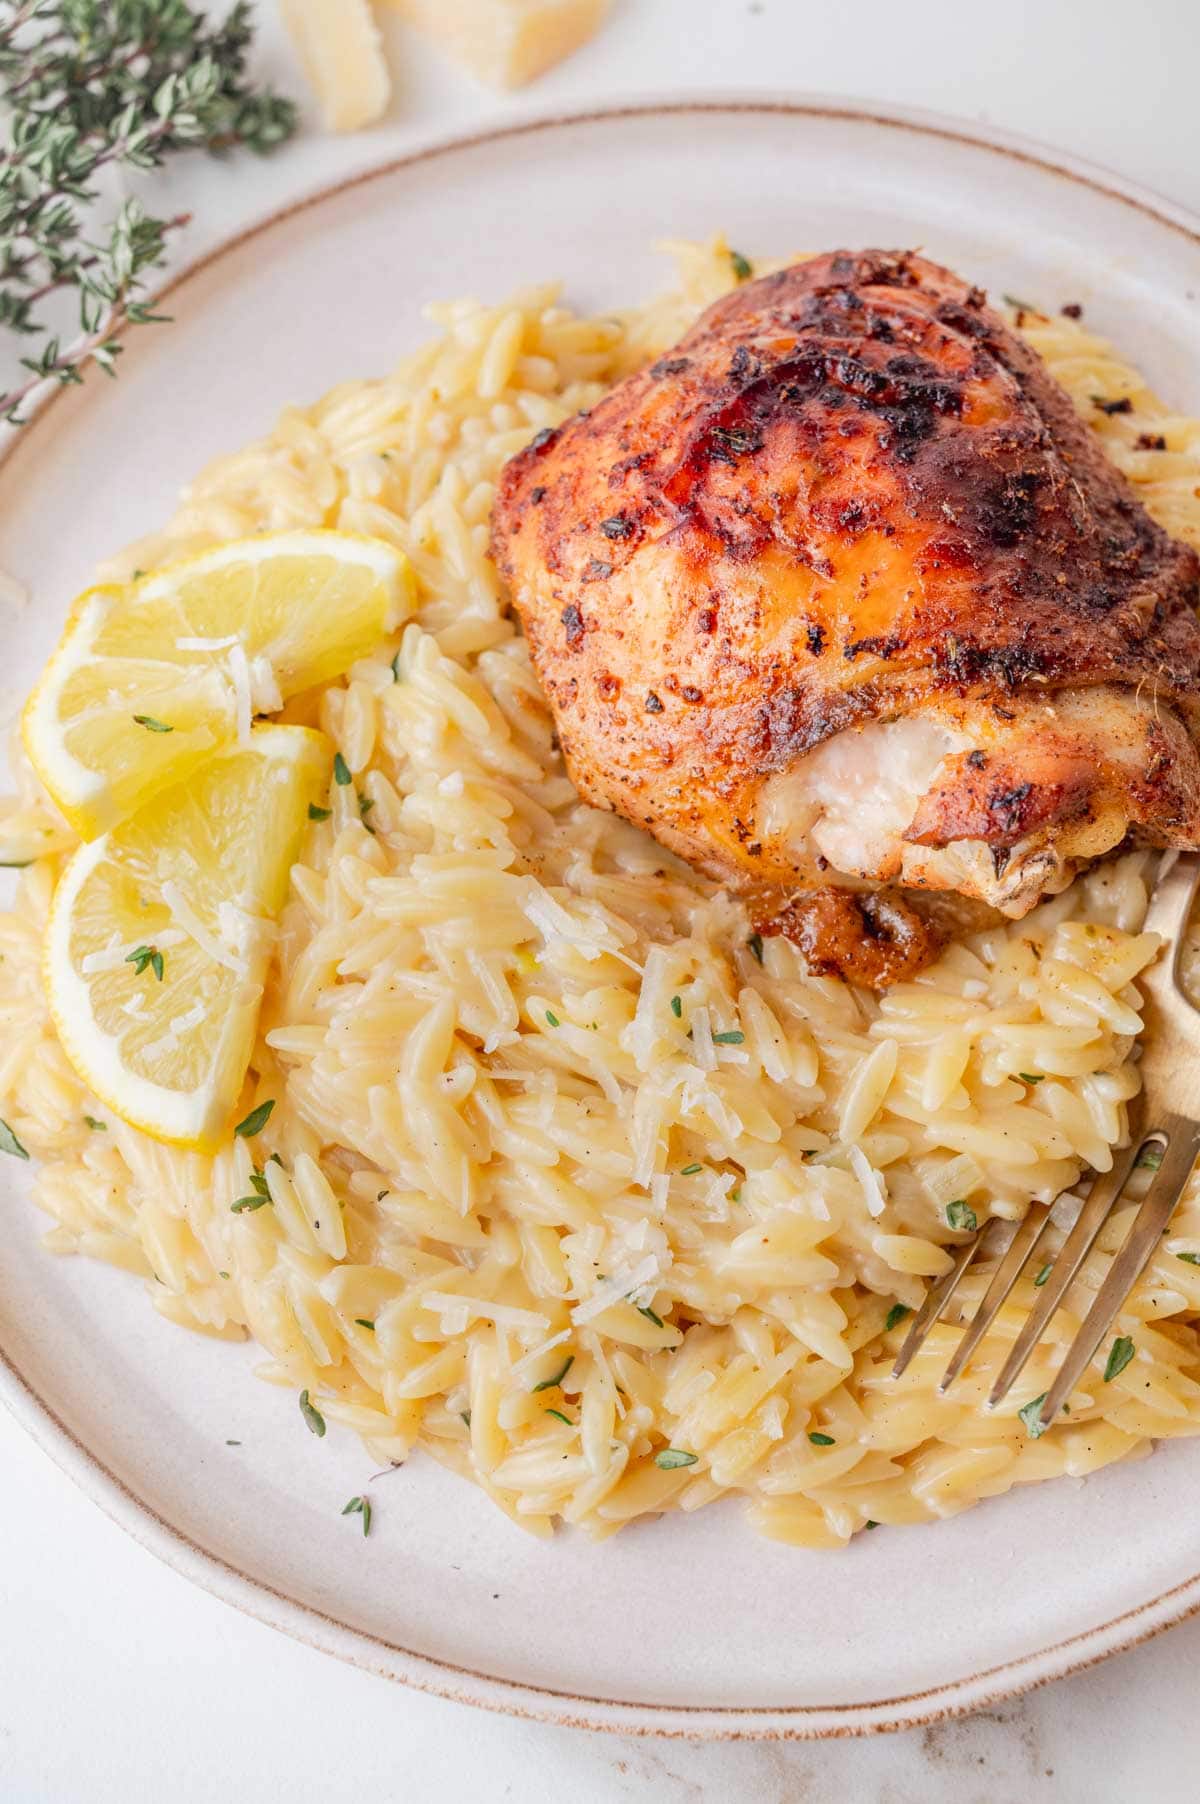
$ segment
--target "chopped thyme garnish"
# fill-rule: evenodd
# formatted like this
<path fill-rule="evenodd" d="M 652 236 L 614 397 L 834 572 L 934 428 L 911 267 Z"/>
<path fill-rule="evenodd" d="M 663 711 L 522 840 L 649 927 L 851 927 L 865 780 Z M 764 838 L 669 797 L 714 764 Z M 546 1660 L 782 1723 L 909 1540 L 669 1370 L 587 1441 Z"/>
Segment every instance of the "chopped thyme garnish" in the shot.
<path fill-rule="evenodd" d="M 471 1425 L 471 1419 L 472 1411 L 468 1409 L 460 1412 L 461 1419 L 469 1429 Z"/>
<path fill-rule="evenodd" d="M 375 805 L 375 799 L 363 796 L 359 791 L 358 796 L 358 802 L 360 817 L 369 832 L 374 833 L 375 829 L 368 822 L 367 817 Z"/>
<path fill-rule="evenodd" d="M 878 1521 L 873 1519 L 867 1519 L 863 1525 L 866 1530 L 873 1530 L 879 1527 L 880 1525 Z"/>
<path fill-rule="evenodd" d="M 275 1105 L 274 1099 L 268 1099 L 259 1105 L 237 1124 L 233 1130 L 235 1137 L 251 1138 L 257 1135 L 265 1125 L 271 1114 Z"/>
<path fill-rule="evenodd" d="M 561 1024 L 559 1019 L 551 1010 L 545 1010 L 545 1018 L 547 1022 L 551 1027 L 556 1028 Z"/>
<path fill-rule="evenodd" d="M 694 1162 L 680 1169 L 680 1175 L 685 1176 L 695 1175 L 703 1169 L 703 1164 Z"/>
<path fill-rule="evenodd" d="M 890 1308 L 885 1321 L 885 1332 L 889 1332 L 903 1319 L 911 1312 L 910 1307 L 897 1302 Z"/>
<path fill-rule="evenodd" d="M 351 781 L 351 773 L 342 754 L 339 750 L 335 755 L 333 766 L 334 779 L 339 786 L 348 786 Z"/>
<path fill-rule="evenodd" d="M 560 1385 L 574 1362 L 574 1355 L 569 1355 L 559 1370 L 553 1375 L 536 1384 L 532 1388 L 534 1395 L 547 1389 L 556 1387 Z"/>
<path fill-rule="evenodd" d="M 308 806 L 308 818 L 313 821 L 323 821 L 329 819 L 331 814 L 331 810 L 327 808 L 323 808 L 311 803 Z"/>
<path fill-rule="evenodd" d="M 735 250 L 730 250 L 730 260 L 734 274 L 738 281 L 742 282 L 750 278 L 753 273 L 752 264 L 743 254 Z"/>
<path fill-rule="evenodd" d="M 671 997 L 670 1006 L 673 1016 L 677 1019 L 681 1018 L 682 1012 L 682 1001 L 680 995 L 675 995 Z"/>
<path fill-rule="evenodd" d="M 816 1431 L 808 1431 L 807 1438 L 812 1445 L 823 1447 L 835 1445 L 835 1438 L 822 1432 Z"/>
<path fill-rule="evenodd" d="M 1044 1392 L 1033 1399 L 1017 1412 L 1019 1418 L 1023 1423 L 1030 1437 L 1034 1439 L 1039 1438 L 1046 1430 L 1047 1425 L 1040 1420 L 1040 1412 L 1048 1393 Z"/>
<path fill-rule="evenodd" d="M 764 964 L 764 949 L 762 936 L 754 932 L 747 941 L 746 945 L 760 966 Z"/>
<path fill-rule="evenodd" d="M 230 1206 L 231 1212 L 238 1213 L 255 1211 L 261 1208 L 271 1200 L 268 1195 L 255 1193 L 242 1196 L 236 1199 Z"/>
<path fill-rule="evenodd" d="M 1032 1074 L 1021 1071 L 1018 1075 L 1021 1081 L 1030 1085 L 1035 1085 L 1043 1081 L 1044 1074 Z"/>
<path fill-rule="evenodd" d="M 374 1320 L 366 1318 L 354 1318 L 355 1323 L 360 1326 L 369 1331 L 374 1332 L 376 1328 L 376 1324 Z"/>
<path fill-rule="evenodd" d="M 343 1516 L 358 1514 L 362 1516 L 362 1531 L 365 1538 L 370 1532 L 372 1513 L 372 1507 L 367 1497 L 359 1495 L 353 1498 L 346 1504 L 341 1512 Z"/>
<path fill-rule="evenodd" d="M 1038 1273 L 1034 1279 L 1034 1287 L 1042 1287 L 1047 1281 L 1052 1269 L 1053 1262 L 1047 1262 Z"/>
<path fill-rule="evenodd" d="M 1200 1253 L 1185 1251 L 1175 1255 L 1179 1260 L 1193 1265 L 1200 1266 Z"/>
<path fill-rule="evenodd" d="M 947 1224 L 952 1229 L 973 1232 L 977 1230 L 978 1224 L 976 1214 L 965 1201 L 957 1200 L 948 1204 L 945 1213 Z"/>
<path fill-rule="evenodd" d="M 124 962 L 133 964 L 136 975 L 141 976 L 148 965 L 152 970 L 157 980 L 162 983 L 164 972 L 164 962 L 162 953 L 153 945 L 141 945 L 125 957 Z"/>
<path fill-rule="evenodd" d="M 553 1407 L 546 1407 L 543 1412 L 556 1418 L 567 1426 L 576 1426 L 565 1413 Z"/>
<path fill-rule="evenodd" d="M 173 726 L 162 722 L 151 716 L 142 714 L 136 714 L 132 717 L 137 724 L 151 732 L 161 734 L 167 734 L 174 731 Z"/>
<path fill-rule="evenodd" d="M 655 1456 L 655 1464 L 661 1469 L 670 1470 L 694 1465 L 699 1460 L 697 1454 L 669 1447 L 659 1451 Z"/>
<path fill-rule="evenodd" d="M 103 1121 L 86 1114 L 83 1118 L 88 1128 L 93 1131 L 106 1131 L 107 1124 Z"/>
<path fill-rule="evenodd" d="M 6 1121 L 0 1120 L 0 1151 L 25 1160 L 29 1159 L 29 1154 Z"/>
<path fill-rule="evenodd" d="M 653 1309 L 648 1306 L 640 1305 L 635 1305 L 638 1311 L 656 1327 L 662 1329 L 665 1325 L 663 1320 Z"/>
<path fill-rule="evenodd" d="M 233 1447 L 240 1447 L 242 1444 L 240 1440 L 230 1439 L 226 1439 L 225 1445 Z"/>
<path fill-rule="evenodd" d="M 745 1034 L 740 1030 L 730 1030 L 713 1034 L 712 1038 L 714 1045 L 739 1045 L 745 1042 Z"/>
<path fill-rule="evenodd" d="M 1114 1341 L 1109 1353 L 1103 1376 L 1104 1382 L 1109 1383 L 1122 1372 L 1134 1357 L 1135 1344 L 1131 1337 L 1119 1336 Z"/>
<path fill-rule="evenodd" d="M 1161 1143 L 1152 1142 L 1145 1147 L 1136 1162 L 1136 1169 L 1158 1170 L 1161 1166 L 1166 1148 Z"/>
<path fill-rule="evenodd" d="M 400 654 L 399 649 L 391 661 L 391 667 L 394 683 L 400 683 L 403 679 L 399 668 Z"/>
<path fill-rule="evenodd" d="M 299 1403 L 300 1411 L 308 1427 L 313 1434 L 322 1438 L 326 1432 L 326 1423 L 322 1414 L 311 1402 L 309 1392 L 307 1388 L 300 1392 Z"/>

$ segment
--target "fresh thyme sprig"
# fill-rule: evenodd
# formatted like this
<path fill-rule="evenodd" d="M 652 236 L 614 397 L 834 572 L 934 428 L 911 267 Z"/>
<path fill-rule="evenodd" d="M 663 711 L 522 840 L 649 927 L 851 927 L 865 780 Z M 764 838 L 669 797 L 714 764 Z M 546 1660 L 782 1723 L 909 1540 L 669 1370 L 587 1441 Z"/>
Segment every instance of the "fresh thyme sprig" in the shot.
<path fill-rule="evenodd" d="M 238 0 L 221 25 L 209 22 L 185 0 L 0 0 L 0 104 L 7 115 L 7 140 L 0 152 L 0 326 L 39 345 L 19 361 L 28 377 L 0 394 L 0 418 L 20 425 L 22 404 L 44 380 L 77 384 L 91 363 L 113 375 L 123 327 L 160 321 L 141 297 L 148 272 L 162 263 L 168 237 L 187 223 L 188 215 L 154 218 L 136 197 L 125 199 L 99 231 L 85 230 L 84 213 L 100 199 L 105 170 L 153 171 L 173 152 L 197 147 L 218 153 L 242 146 L 264 155 L 294 131 L 296 113 L 291 101 L 248 84 L 244 65 L 253 30 L 248 0 Z M 43 304 L 57 292 L 74 290 L 77 298 L 78 332 L 66 342 L 44 322 Z"/>

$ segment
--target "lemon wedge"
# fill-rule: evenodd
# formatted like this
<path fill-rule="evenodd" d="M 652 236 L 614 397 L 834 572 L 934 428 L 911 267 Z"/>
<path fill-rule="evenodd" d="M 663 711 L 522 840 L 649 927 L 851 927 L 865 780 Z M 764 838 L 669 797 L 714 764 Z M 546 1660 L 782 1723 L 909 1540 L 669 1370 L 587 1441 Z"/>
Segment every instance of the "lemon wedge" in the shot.
<path fill-rule="evenodd" d="M 253 716 L 276 712 L 289 696 L 339 675 L 376 645 L 411 609 L 411 576 L 404 556 L 384 542 L 329 530 L 303 530 L 233 542 L 124 586 L 102 586 L 85 592 L 74 605 L 65 631 L 24 711 L 23 732 L 28 756 L 54 802 L 82 838 L 91 840 L 235 740 L 246 745 Z"/>
<path fill-rule="evenodd" d="M 275 928 L 311 805 L 328 791 L 332 748 L 323 734 L 303 727 L 266 725 L 253 729 L 248 745 L 219 752 L 187 779 L 150 800 L 137 814 L 74 853 L 54 894 L 46 942 L 46 982 L 51 1012 L 64 1050 L 91 1090 L 121 1118 L 161 1140 L 210 1151 L 226 1131 L 248 1065 Z"/>

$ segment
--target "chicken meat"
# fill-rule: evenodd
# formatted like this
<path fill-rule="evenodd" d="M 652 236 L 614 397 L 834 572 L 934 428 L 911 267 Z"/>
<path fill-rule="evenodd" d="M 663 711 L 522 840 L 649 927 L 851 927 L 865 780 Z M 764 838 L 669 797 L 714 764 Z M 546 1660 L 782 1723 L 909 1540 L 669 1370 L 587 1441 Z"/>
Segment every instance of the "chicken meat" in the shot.
<path fill-rule="evenodd" d="M 913 253 L 835 251 L 747 283 L 709 309 L 676 347 L 554 432 L 542 433 L 504 468 L 492 518 L 493 554 L 510 587 L 574 782 L 590 803 L 617 810 L 702 871 L 749 894 L 761 925 L 796 937 L 818 967 L 886 982 L 928 959 L 938 940 L 917 898 L 938 893 L 1019 917 L 1083 866 L 1126 840 L 1169 848 L 1200 845 L 1200 566 L 1194 552 L 1157 527 L 1036 354 L 987 305 L 983 292 Z"/>

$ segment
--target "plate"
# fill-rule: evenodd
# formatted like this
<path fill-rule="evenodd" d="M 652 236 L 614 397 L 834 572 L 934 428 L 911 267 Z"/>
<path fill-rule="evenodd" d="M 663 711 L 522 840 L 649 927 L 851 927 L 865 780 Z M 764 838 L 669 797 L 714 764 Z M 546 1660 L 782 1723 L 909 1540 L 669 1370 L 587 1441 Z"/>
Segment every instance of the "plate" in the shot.
<path fill-rule="evenodd" d="M 297 1637 L 378 1672 L 467 1702 L 593 1727 L 695 1735 L 837 1735 L 900 1726 L 979 1706 L 1120 1649 L 1200 1607 L 1200 1442 L 1171 1445 L 1149 1460 L 1008 1495 L 943 1524 L 863 1535 L 842 1554 L 799 1551 L 756 1539 L 733 1504 L 637 1526 L 599 1547 L 566 1532 L 548 1545 L 522 1536 L 480 1493 L 420 1457 L 374 1484 L 375 1526 L 367 1543 L 338 1514 L 369 1476 L 366 1457 L 348 1434 L 317 1440 L 300 1429 L 293 1399 L 253 1380 L 256 1351 L 191 1337 L 158 1317 L 126 1276 L 85 1261 L 56 1261 L 38 1245 L 43 1225 L 8 1161 L 0 1177 L 6 1232 L 0 1275 L 0 1393 L 41 1444 L 142 1544 L 209 1590 Z M 59 392 L 12 442 L 0 469 L 0 567 L 30 586 L 35 600 L 5 631 L 10 716 L 97 558 L 166 517 L 178 487 L 208 459 L 264 431 L 285 402 L 312 398 L 337 381 L 379 373 L 426 334 L 423 302 L 562 276 L 572 302 L 599 310 L 651 293 L 667 276 L 654 242 L 722 230 L 749 255 L 842 245 L 920 246 L 975 281 L 1051 308 L 1078 301 L 1177 407 L 1200 414 L 1200 241 L 1196 223 L 1164 202 L 1077 163 L 933 118 L 828 101 L 721 99 L 627 105 L 568 118 L 539 118 L 426 148 L 303 201 L 227 243 L 169 285 L 171 327 L 140 335 L 119 382 Z"/>

